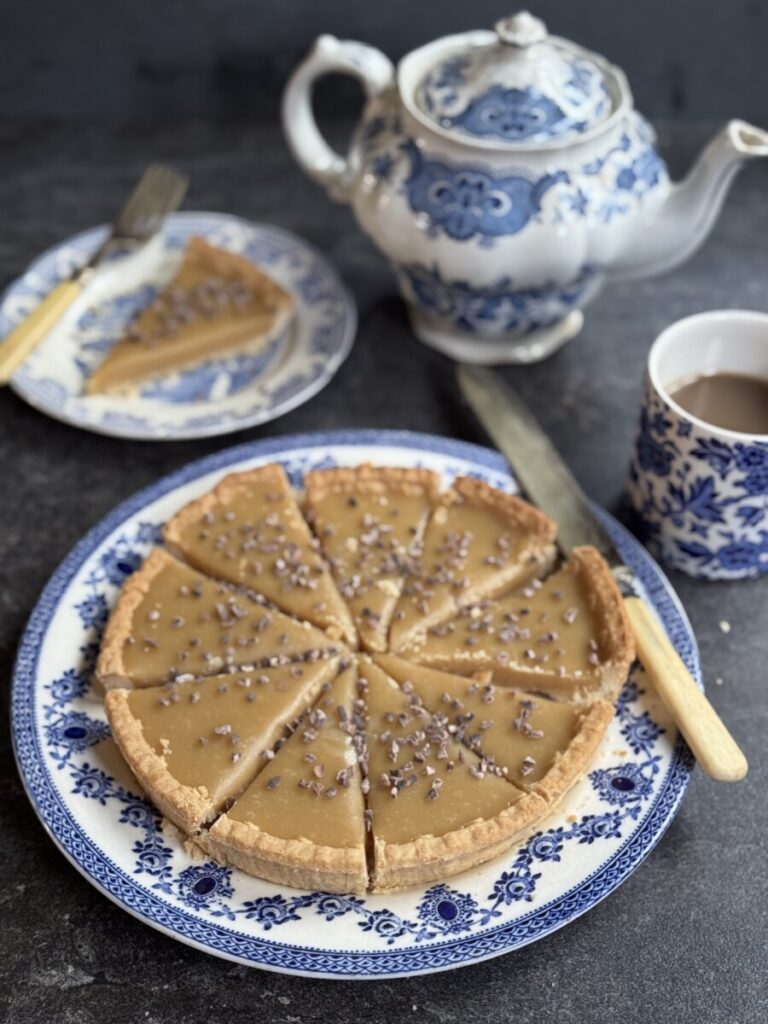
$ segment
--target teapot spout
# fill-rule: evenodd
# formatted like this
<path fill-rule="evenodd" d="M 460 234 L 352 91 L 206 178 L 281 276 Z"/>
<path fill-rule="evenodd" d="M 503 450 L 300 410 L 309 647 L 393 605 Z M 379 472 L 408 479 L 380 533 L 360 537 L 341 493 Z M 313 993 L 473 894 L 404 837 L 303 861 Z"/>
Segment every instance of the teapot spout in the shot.
<path fill-rule="evenodd" d="M 672 185 L 668 196 L 651 218 L 645 221 L 626 250 L 619 255 L 610 272 L 614 279 L 628 279 L 654 275 L 675 267 L 695 252 L 707 237 L 719 213 L 731 182 L 744 162 L 753 158 L 768 156 L 768 132 L 739 120 L 732 120 L 705 147 L 687 176 L 681 181 Z"/>

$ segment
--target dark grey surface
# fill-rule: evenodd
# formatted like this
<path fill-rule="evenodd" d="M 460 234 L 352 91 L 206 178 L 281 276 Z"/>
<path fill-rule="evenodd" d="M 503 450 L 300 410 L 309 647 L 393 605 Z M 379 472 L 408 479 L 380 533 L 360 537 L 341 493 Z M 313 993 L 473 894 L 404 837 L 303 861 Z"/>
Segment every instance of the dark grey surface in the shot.
<path fill-rule="evenodd" d="M 174 3 L 107 0 L 3 0 L 0 39 L 0 115 L 73 116 L 104 114 L 135 116 L 221 116 L 270 114 L 284 79 L 318 34 L 328 32 L 381 47 L 393 60 L 439 35 L 488 27 L 518 7 L 502 0 L 452 0 L 365 2 L 356 0 L 192 0 Z M 639 107 L 650 116 L 723 117 L 736 114 L 759 122 L 768 120 L 768 63 L 765 59 L 768 13 L 767 0 L 707 0 L 644 0 L 640 3 L 618 3 L 614 0 L 535 0 L 530 9 L 546 21 L 551 32 L 573 40 L 604 55 L 627 70 Z M 334 101 L 349 102 L 353 89 L 333 89 Z"/>
<path fill-rule="evenodd" d="M 674 577 L 699 639 L 709 694 L 751 759 L 751 774 L 738 786 L 715 785 L 696 773 L 681 811 L 660 845 L 619 891 L 574 924 L 525 950 L 451 974 L 366 985 L 292 979 L 235 966 L 186 948 L 127 916 L 82 879 L 48 840 L 27 802 L 11 759 L 6 722 L 0 753 L 0 856 L 3 863 L 0 998 L 8 1024 L 229 1021 L 257 1019 L 295 1024 L 368 1020 L 585 1024 L 764 1024 L 766 1017 L 766 680 L 768 581 L 731 585 L 702 584 Z M 410 335 L 385 266 L 344 210 L 333 206 L 293 168 L 275 127 L 187 123 L 148 128 L 122 123 L 0 126 L 4 167 L 0 181 L 0 281 L 7 282 L 43 248 L 109 215 L 149 158 L 171 158 L 193 175 L 188 208 L 223 210 L 278 223 L 324 247 L 349 282 L 360 305 L 360 331 L 353 353 L 332 384 L 310 403 L 266 427 L 226 438 L 180 444 L 129 443 L 94 436 L 54 423 L 27 407 L 8 390 L 0 391 L 0 646 L 3 676 L 8 680 L 16 641 L 43 584 L 73 543 L 117 502 L 186 461 L 241 441 L 297 431 L 352 427 L 410 428 L 484 443 L 483 434 L 459 400 L 450 362 L 419 345 Z M 710 242 L 686 267 L 662 279 L 614 287 L 591 307 L 583 334 L 546 364 L 508 371 L 594 499 L 612 507 L 620 493 L 635 421 L 645 356 L 654 335 L 672 319 L 705 308 L 731 305 L 768 310 L 768 165 L 749 168 L 739 180 Z M 684 165 L 705 135 L 698 128 L 665 126 L 663 139 L 675 138 L 674 166 Z M 734 627 L 727 637 L 717 627 L 724 618 Z"/>

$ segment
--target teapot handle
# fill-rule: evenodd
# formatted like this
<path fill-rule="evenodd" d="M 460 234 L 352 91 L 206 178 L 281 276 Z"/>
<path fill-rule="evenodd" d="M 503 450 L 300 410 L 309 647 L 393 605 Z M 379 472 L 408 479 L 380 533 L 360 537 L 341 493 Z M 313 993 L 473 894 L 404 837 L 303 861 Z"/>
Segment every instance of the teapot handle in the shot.
<path fill-rule="evenodd" d="M 377 49 L 354 41 L 342 41 L 329 34 L 318 37 L 308 56 L 291 77 L 283 95 L 282 108 L 283 128 L 292 153 L 306 174 L 324 187 L 332 198 L 340 202 L 349 202 L 355 175 L 349 156 L 343 157 L 331 148 L 320 133 L 312 109 L 312 92 L 315 80 L 325 74 L 334 72 L 350 74 L 360 81 L 368 98 L 378 95 L 394 82 L 394 68 L 391 61 Z"/>

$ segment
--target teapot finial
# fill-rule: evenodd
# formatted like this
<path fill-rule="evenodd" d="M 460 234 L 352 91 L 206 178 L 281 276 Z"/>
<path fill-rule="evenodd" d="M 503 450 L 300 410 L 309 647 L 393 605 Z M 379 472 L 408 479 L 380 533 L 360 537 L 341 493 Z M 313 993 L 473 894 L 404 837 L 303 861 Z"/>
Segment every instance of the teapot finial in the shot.
<path fill-rule="evenodd" d="M 494 27 L 501 42 L 518 47 L 527 47 L 540 42 L 547 38 L 548 33 L 544 22 L 532 15 L 527 11 L 521 11 L 513 15 L 498 20 Z"/>

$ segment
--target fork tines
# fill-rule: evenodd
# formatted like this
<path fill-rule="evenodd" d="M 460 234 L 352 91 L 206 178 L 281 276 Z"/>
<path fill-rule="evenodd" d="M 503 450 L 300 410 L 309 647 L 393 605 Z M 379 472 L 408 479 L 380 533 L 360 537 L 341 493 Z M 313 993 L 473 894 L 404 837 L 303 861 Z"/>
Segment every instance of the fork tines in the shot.
<path fill-rule="evenodd" d="M 165 165 L 153 164 L 148 167 L 114 222 L 114 233 L 115 237 L 140 241 L 147 239 L 157 231 L 168 213 L 178 208 L 187 189 L 189 180 L 186 176 Z"/>

